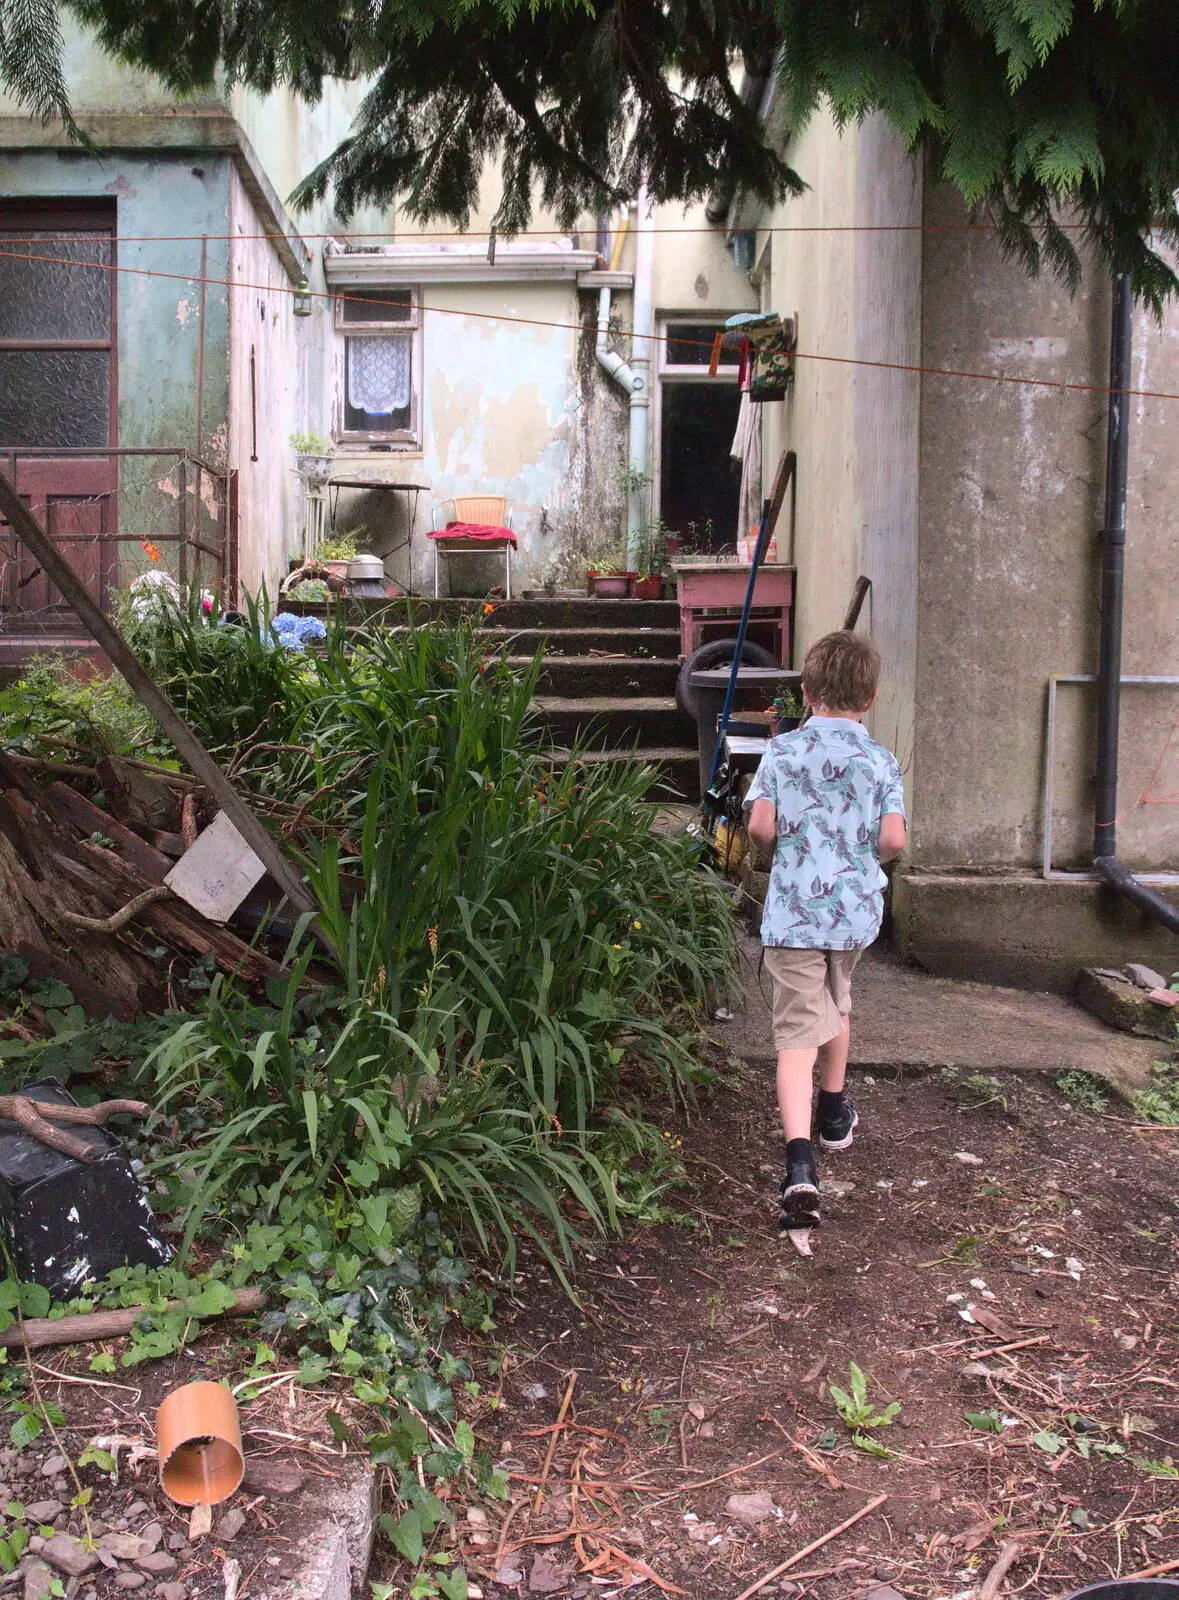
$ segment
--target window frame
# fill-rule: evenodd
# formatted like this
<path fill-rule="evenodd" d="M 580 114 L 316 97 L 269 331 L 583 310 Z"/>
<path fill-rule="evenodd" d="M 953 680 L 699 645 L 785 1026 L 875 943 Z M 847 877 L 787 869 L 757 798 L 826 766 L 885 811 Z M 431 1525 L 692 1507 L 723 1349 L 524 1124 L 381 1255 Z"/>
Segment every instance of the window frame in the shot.
<path fill-rule="evenodd" d="M 108 247 L 107 280 L 110 288 L 107 337 L 97 339 L 0 337 L 0 347 L 6 351 L 55 352 L 106 352 L 108 401 L 106 442 L 100 446 L 71 448 L 76 456 L 83 448 L 93 448 L 95 455 L 102 455 L 118 445 L 118 219 L 117 204 L 114 200 L 33 196 L 0 198 L 0 234 L 26 234 L 32 239 L 51 234 L 92 234 L 105 240 Z M 48 251 L 54 241 L 47 237 L 44 241 Z"/>
<path fill-rule="evenodd" d="M 365 447 L 381 445 L 403 452 L 421 450 L 423 322 L 420 288 L 403 284 L 373 285 L 339 285 L 332 290 L 334 328 L 338 349 L 336 396 L 333 411 L 333 439 L 338 445 Z M 392 337 L 407 335 L 411 341 L 410 417 L 408 427 L 379 431 L 348 428 L 345 423 L 347 400 L 347 339 L 353 338 Z M 364 294 L 409 294 L 409 316 L 399 319 L 344 320 L 345 301 L 358 291 Z"/>
<path fill-rule="evenodd" d="M 710 327 L 714 333 L 723 330 L 729 313 L 712 316 L 706 314 L 661 312 L 659 318 L 659 329 L 661 336 L 658 342 L 657 373 L 660 381 L 716 383 L 736 383 L 738 375 L 737 349 L 733 347 L 731 351 L 734 359 L 719 366 L 716 375 L 710 376 L 707 363 L 689 364 L 673 362 L 668 359 L 671 331 L 678 326 Z"/>

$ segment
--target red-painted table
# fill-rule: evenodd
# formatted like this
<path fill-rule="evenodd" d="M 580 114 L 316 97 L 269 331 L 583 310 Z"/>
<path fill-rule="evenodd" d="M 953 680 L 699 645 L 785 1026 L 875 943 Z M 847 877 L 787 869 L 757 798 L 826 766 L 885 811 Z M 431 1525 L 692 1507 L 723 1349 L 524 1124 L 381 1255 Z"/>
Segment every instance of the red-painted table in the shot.
<path fill-rule="evenodd" d="M 749 582 L 750 565 L 733 562 L 688 561 L 673 566 L 678 584 L 682 659 L 687 657 L 704 642 L 735 635 Z M 763 564 L 758 573 L 747 637 L 770 648 L 783 667 L 790 667 L 791 635 L 790 620 L 793 596 L 794 568 L 783 563 Z"/>

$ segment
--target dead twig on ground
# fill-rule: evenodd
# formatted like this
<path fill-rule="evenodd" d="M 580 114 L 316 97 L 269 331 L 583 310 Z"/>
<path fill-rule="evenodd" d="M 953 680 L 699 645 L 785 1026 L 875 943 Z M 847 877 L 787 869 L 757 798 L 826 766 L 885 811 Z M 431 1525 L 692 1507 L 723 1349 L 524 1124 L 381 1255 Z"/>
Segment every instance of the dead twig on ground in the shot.
<path fill-rule="evenodd" d="M 735 1600 L 746 1600 L 807 1556 L 839 1536 L 882 1505 L 890 1496 L 882 1492 L 840 1524 L 799 1550 L 744 1589 Z"/>
<path fill-rule="evenodd" d="M 111 1115 L 123 1113 L 143 1117 L 150 1115 L 151 1107 L 144 1102 L 125 1100 L 106 1101 L 92 1107 L 86 1107 L 35 1100 L 23 1095 L 0 1095 L 0 1117 L 15 1122 L 25 1134 L 46 1146 L 79 1161 L 92 1162 L 102 1153 L 101 1148 L 55 1126 L 59 1122 L 88 1126 L 103 1126 Z"/>
<path fill-rule="evenodd" d="M 797 1439 L 775 1418 L 768 1416 L 759 1420 L 770 1422 L 791 1444 L 810 1468 L 824 1477 L 831 1488 L 838 1490 L 854 1487 L 846 1484 L 836 1476 L 832 1469 L 811 1450 Z"/>
<path fill-rule="evenodd" d="M 1162 1575 L 1179 1569 L 1179 1558 L 1150 1566 L 1124 1575 L 1121 1581 L 1125 1582 L 1143 1580 Z"/>
<path fill-rule="evenodd" d="M 997 1558 L 977 1591 L 976 1600 L 995 1600 L 1009 1570 L 1025 1552 L 1024 1546 L 1017 1540 L 1009 1540 L 1004 1543 Z"/>
<path fill-rule="evenodd" d="M 549 1442 L 532 1507 L 534 1515 L 539 1511 L 543 1502 L 545 1487 L 547 1483 L 559 1437 L 565 1423 L 565 1419 L 569 1409 L 578 1374 L 575 1370 L 569 1374 L 567 1386 Z"/>

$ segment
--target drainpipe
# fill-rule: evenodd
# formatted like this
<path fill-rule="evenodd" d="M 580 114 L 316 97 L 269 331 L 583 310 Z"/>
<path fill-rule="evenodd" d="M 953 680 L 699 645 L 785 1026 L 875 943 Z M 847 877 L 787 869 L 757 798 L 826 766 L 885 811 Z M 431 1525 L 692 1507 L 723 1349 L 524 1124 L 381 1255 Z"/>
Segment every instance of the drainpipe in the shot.
<path fill-rule="evenodd" d="M 1116 858 L 1117 782 L 1128 468 L 1133 298 L 1128 274 L 1122 272 L 1114 278 L 1107 434 L 1107 451 L 1098 684 L 1096 803 L 1093 853 L 1095 874 L 1112 888 L 1174 932 L 1179 933 L 1179 910 L 1141 882 Z"/>
<path fill-rule="evenodd" d="M 654 237 L 647 209 L 646 186 L 641 185 L 636 213 L 636 265 L 634 287 L 632 359 L 629 363 L 608 346 L 611 293 L 607 287 L 600 291 L 596 349 L 597 361 L 627 395 L 629 404 L 628 467 L 632 481 L 628 494 L 627 525 L 628 566 L 633 568 L 638 561 L 646 493 L 648 417 L 650 394 L 651 335 L 653 331 L 653 277 Z"/>

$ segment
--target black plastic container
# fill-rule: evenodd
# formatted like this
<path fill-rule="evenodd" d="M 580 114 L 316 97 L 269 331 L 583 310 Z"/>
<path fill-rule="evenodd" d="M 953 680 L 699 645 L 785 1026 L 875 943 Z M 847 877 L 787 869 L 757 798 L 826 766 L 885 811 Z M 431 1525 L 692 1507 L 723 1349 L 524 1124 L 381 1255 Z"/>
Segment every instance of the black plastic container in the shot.
<path fill-rule="evenodd" d="M 154 1267 L 169 1262 L 172 1252 L 163 1239 L 147 1198 L 114 1136 L 101 1127 L 70 1127 L 104 1152 L 96 1160 L 84 1163 L 53 1150 L 24 1133 L 12 1120 L 0 1118 L 0 1223 L 19 1278 L 45 1286 L 57 1300 L 80 1294 L 82 1282 L 100 1279 L 117 1266 L 144 1264 Z M 30 1099 L 56 1104 L 76 1104 L 60 1080 L 49 1078 L 19 1091 Z"/>

